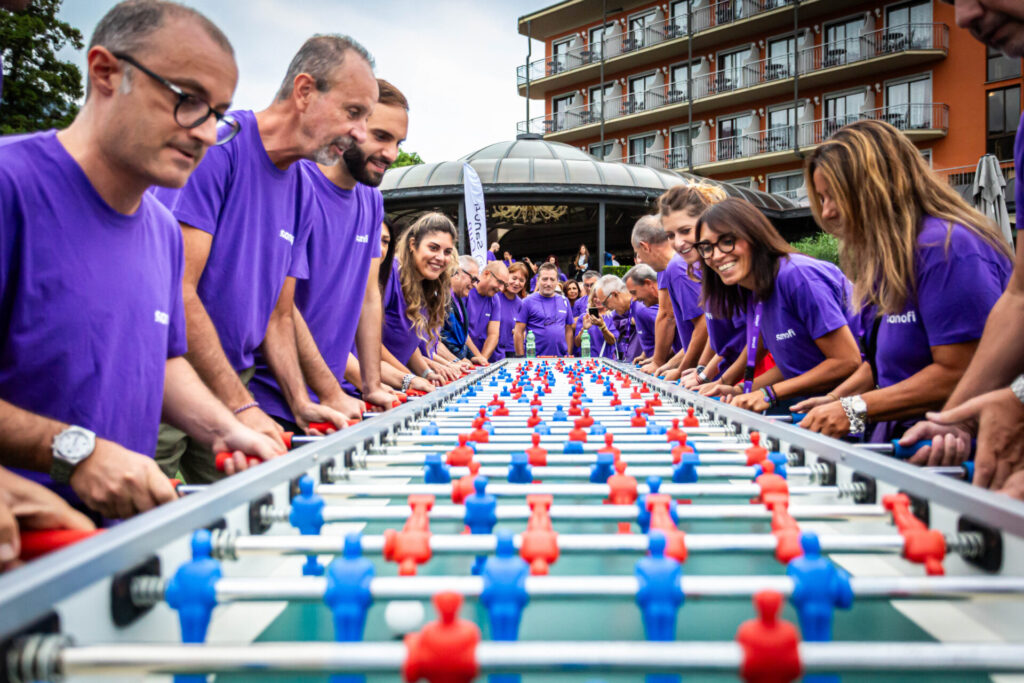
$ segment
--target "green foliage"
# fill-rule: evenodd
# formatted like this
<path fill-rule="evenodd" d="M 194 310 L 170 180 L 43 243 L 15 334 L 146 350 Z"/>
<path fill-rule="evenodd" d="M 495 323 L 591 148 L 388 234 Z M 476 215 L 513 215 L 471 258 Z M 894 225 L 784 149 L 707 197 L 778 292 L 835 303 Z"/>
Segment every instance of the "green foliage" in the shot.
<path fill-rule="evenodd" d="M 0 57 L 3 63 L 3 90 L 0 105 L 0 135 L 65 127 L 70 124 L 78 110 L 77 102 L 83 95 L 82 74 L 76 65 L 57 59 L 57 52 L 69 45 L 80 50 L 84 45 L 81 31 L 57 18 L 62 0 L 34 0 L 24 12 L 0 11 Z"/>
<path fill-rule="evenodd" d="M 403 150 L 399 150 L 399 154 L 396 160 L 389 168 L 393 168 L 414 165 L 423 164 L 424 162 L 420 156 L 415 152 L 409 153 Z"/>
<path fill-rule="evenodd" d="M 603 265 L 601 271 L 602 275 L 613 274 L 622 277 L 630 270 L 632 266 L 624 265 L 615 266 L 611 265 Z"/>
<path fill-rule="evenodd" d="M 823 232 L 820 232 L 814 235 L 803 238 L 795 242 L 791 243 L 791 246 L 800 252 L 818 259 L 828 261 L 838 265 L 839 261 L 838 250 L 838 240 L 833 236 Z"/>

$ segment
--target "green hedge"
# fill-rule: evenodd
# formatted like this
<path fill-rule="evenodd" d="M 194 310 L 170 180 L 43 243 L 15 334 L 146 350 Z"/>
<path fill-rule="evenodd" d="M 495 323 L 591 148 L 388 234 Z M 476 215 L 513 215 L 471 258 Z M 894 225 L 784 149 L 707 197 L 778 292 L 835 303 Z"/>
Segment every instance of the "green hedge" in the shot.
<path fill-rule="evenodd" d="M 838 253 L 838 243 L 835 237 L 823 232 L 803 238 L 795 242 L 791 243 L 791 246 L 800 252 L 821 260 L 828 261 L 838 265 L 839 260 Z"/>
<path fill-rule="evenodd" d="M 604 265 L 601 271 L 603 275 L 612 274 L 622 277 L 630 270 L 632 266 L 628 266 L 618 265 L 620 266 Z"/>

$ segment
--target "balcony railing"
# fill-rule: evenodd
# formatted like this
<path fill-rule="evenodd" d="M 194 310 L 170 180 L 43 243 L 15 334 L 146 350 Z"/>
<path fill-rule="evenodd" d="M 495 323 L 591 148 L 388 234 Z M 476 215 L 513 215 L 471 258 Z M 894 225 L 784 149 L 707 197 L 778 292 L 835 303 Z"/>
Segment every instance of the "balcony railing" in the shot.
<path fill-rule="evenodd" d="M 609 37 L 597 43 L 587 44 L 531 62 L 517 68 L 517 85 L 523 85 L 527 80 L 527 73 L 531 81 L 568 71 L 601 61 L 602 54 L 608 59 L 647 48 L 686 35 L 688 31 L 687 23 L 692 18 L 694 33 L 732 22 L 749 18 L 791 4 L 793 0 L 720 0 L 705 7 L 693 10 L 690 16 L 684 15 L 664 20 L 640 29 L 632 29 L 614 37 Z"/>
<path fill-rule="evenodd" d="M 937 103 L 921 103 L 917 104 L 900 104 L 867 111 L 858 116 L 822 119 L 798 124 L 796 134 L 800 147 L 807 147 L 822 143 L 843 125 L 859 119 L 873 119 L 885 121 L 906 132 L 918 130 L 948 130 L 948 105 Z M 759 155 L 786 151 L 794 148 L 794 128 L 790 126 L 768 128 L 754 133 L 698 142 L 693 144 L 693 166 L 699 166 L 754 157 Z M 682 164 L 670 168 L 684 168 L 690 164 Z M 685 161 L 685 153 L 680 157 Z"/>
<path fill-rule="evenodd" d="M 664 170 L 671 167 L 666 165 L 667 155 L 649 151 L 645 153 L 626 156 L 625 163 L 630 164 L 642 165 L 661 170 Z"/>
<path fill-rule="evenodd" d="M 716 71 L 694 77 L 688 81 L 672 82 L 649 90 L 604 100 L 605 121 L 687 101 L 690 85 L 694 101 L 792 77 L 798 70 L 801 76 L 826 69 L 849 65 L 876 57 L 908 50 L 937 49 L 948 51 L 949 29 L 945 24 L 906 24 L 886 28 L 848 39 L 814 46 L 787 55 L 771 57 L 730 69 Z M 546 134 L 566 130 L 596 122 L 601 119 L 601 102 L 574 106 L 553 116 L 540 117 L 518 124 L 519 132 Z"/>
<path fill-rule="evenodd" d="M 934 172 L 941 178 L 953 186 L 968 186 L 973 185 L 976 174 L 977 164 L 973 165 L 940 169 L 935 169 Z M 1000 162 L 1000 170 L 1007 183 L 1015 177 L 1014 161 L 1010 160 Z"/>

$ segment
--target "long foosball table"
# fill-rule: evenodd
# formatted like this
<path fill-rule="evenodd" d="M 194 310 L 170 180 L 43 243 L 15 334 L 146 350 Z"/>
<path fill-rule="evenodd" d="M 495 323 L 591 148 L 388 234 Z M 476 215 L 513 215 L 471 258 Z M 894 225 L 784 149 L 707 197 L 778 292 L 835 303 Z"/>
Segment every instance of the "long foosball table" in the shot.
<path fill-rule="evenodd" d="M 755 415 L 641 375 L 634 367 L 599 359 L 506 360 L 328 437 L 295 437 L 291 453 L 209 486 L 180 486 L 181 499 L 0 576 L 0 681 L 208 680 L 229 681 L 466 681 L 487 675 L 493 683 L 544 681 L 790 681 L 1024 681 L 1024 504 L 968 485 L 970 467 L 919 469 L 899 460 L 907 454 L 896 445 L 860 446 L 806 432 L 778 417 Z"/>

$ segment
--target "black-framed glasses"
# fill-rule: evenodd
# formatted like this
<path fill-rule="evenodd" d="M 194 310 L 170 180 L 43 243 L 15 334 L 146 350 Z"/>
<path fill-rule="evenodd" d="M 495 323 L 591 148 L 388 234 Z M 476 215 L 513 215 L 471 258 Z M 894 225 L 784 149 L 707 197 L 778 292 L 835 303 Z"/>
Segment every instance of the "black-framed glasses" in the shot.
<path fill-rule="evenodd" d="M 470 278 L 471 284 L 475 286 L 479 283 L 479 278 L 473 275 L 464 269 L 460 267 L 460 271 L 465 275 Z"/>
<path fill-rule="evenodd" d="M 114 57 L 131 65 L 162 85 L 178 97 L 174 110 L 174 117 L 177 124 L 183 128 L 190 129 L 196 128 L 208 120 L 211 115 L 215 117 L 217 124 L 217 135 L 215 145 L 221 145 L 230 141 L 240 131 L 240 125 L 233 117 L 219 112 L 212 108 L 208 103 L 197 96 L 186 92 L 181 88 L 170 81 L 147 68 L 129 55 L 121 53 L 112 53 Z"/>
<path fill-rule="evenodd" d="M 494 280 L 499 284 L 502 289 L 506 288 L 508 286 L 508 282 L 504 281 L 499 278 L 491 271 L 487 271 Z"/>
<path fill-rule="evenodd" d="M 706 259 L 711 258 L 716 248 L 723 254 L 727 254 L 732 253 L 736 245 L 736 237 L 729 235 L 725 235 L 716 242 L 712 242 L 705 240 L 698 242 L 695 246 L 700 256 Z"/>

